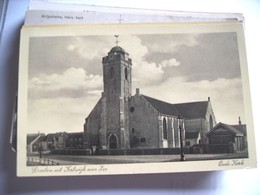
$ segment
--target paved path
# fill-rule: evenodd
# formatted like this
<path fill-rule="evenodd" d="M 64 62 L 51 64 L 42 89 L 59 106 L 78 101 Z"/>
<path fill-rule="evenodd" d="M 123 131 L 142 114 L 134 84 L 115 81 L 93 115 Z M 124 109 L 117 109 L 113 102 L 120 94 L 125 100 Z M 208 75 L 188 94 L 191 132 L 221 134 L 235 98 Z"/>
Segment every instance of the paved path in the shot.
<path fill-rule="evenodd" d="M 59 163 L 59 165 L 64 165 L 93 164 L 111 164 L 134 163 L 141 163 L 162 162 L 176 162 L 180 161 L 180 155 L 120 155 L 116 155 L 112 156 L 112 155 L 97 156 L 93 155 L 85 156 L 60 155 L 49 155 L 43 157 L 46 158 L 55 162 Z M 186 154 L 185 156 L 185 161 L 208 160 L 231 159 L 238 158 L 247 158 L 247 153 L 238 153 L 234 154 Z"/>

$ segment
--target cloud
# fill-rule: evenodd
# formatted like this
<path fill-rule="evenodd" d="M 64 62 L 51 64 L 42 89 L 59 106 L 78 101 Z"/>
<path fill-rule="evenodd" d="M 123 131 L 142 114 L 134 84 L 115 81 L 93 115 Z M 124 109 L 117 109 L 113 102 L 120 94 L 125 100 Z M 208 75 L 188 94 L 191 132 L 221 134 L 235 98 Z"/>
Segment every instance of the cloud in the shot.
<path fill-rule="evenodd" d="M 150 84 L 154 84 L 160 82 L 164 77 L 166 67 L 167 68 L 173 67 L 177 67 L 181 64 L 174 58 L 173 58 L 169 60 L 165 60 L 158 64 L 151 62 L 150 63 L 146 61 L 141 61 L 133 65 L 133 79 L 134 85 L 139 85 L 139 87 L 144 87 Z"/>
<path fill-rule="evenodd" d="M 178 67 L 180 64 L 181 63 L 174 58 L 173 58 L 169 60 L 163 60 L 160 64 L 159 66 L 163 67 L 161 68 L 172 67 Z"/>
<path fill-rule="evenodd" d="M 199 44 L 198 39 L 199 35 L 197 34 L 177 34 L 173 35 L 169 34 L 164 34 L 164 35 L 157 36 L 159 35 L 141 35 L 142 41 L 147 47 L 150 53 L 173 53 L 177 51 L 181 46 L 192 47 L 193 47 Z"/>
<path fill-rule="evenodd" d="M 92 36 L 88 37 L 74 37 L 66 47 L 67 50 L 73 52 L 78 56 L 83 59 L 90 60 L 97 58 L 101 58 L 103 55 L 109 51 L 109 49 L 108 45 L 112 45 L 112 43 L 113 39 L 109 39 L 108 37 L 100 36 Z"/>
<path fill-rule="evenodd" d="M 84 69 L 80 68 L 70 68 L 59 74 L 41 74 L 37 77 L 32 78 L 29 82 L 29 93 L 30 97 L 45 97 L 56 96 L 54 97 L 63 96 L 72 96 L 74 97 L 81 96 L 87 93 L 91 94 L 93 90 L 96 91 L 102 89 L 103 79 L 102 81 L 102 76 L 98 75 L 88 74 Z"/>
<path fill-rule="evenodd" d="M 115 44 L 114 36 L 87 36 L 83 37 L 59 37 L 55 39 L 53 38 L 36 38 L 32 40 L 31 46 L 32 53 L 30 61 L 30 72 L 29 77 L 31 80 L 30 85 L 36 87 L 36 84 L 42 88 L 46 89 L 54 95 L 65 93 L 65 90 L 72 90 L 70 94 L 77 96 L 78 91 L 74 91 L 78 88 L 85 88 L 95 84 L 102 84 L 101 78 L 96 76 L 102 74 L 102 65 L 101 61 Z M 176 67 L 180 64 L 177 60 L 172 57 L 172 59 L 168 60 L 155 61 L 155 62 L 147 60 L 147 56 L 150 54 L 149 45 L 145 45 L 146 42 L 142 40 L 142 36 L 134 35 L 120 35 L 119 40 L 119 44 L 125 51 L 129 53 L 133 63 L 133 82 L 137 82 L 140 86 L 144 86 L 149 83 L 159 82 L 163 77 L 165 73 L 165 68 Z M 85 78 L 84 69 L 88 72 L 88 78 Z M 40 45 L 44 45 L 44 50 L 40 49 Z M 92 73 L 94 78 L 90 78 Z M 39 63 L 38 57 L 41 59 Z M 66 79 L 70 77 L 70 81 Z M 87 84 L 84 80 L 88 80 Z"/>
<path fill-rule="evenodd" d="M 145 56 L 148 54 L 148 50 L 147 46 L 142 43 L 142 41 L 138 36 L 134 35 L 123 35 L 119 37 L 119 46 L 121 46 L 125 51 L 129 53 L 132 59 L 135 63 L 140 62 L 145 60 Z M 121 40 L 123 41 L 120 41 Z"/>
<path fill-rule="evenodd" d="M 70 68 L 59 74 L 42 74 L 37 77 L 32 78 L 29 82 L 28 116 L 28 132 L 53 132 L 64 131 L 71 132 L 69 131 L 79 132 L 83 130 L 84 119 L 93 108 L 101 96 L 102 86 L 103 81 L 100 75 L 87 74 L 87 72 L 81 68 Z"/>
<path fill-rule="evenodd" d="M 30 99 L 30 104 L 28 104 L 28 133 L 32 133 L 39 132 L 43 133 L 64 132 L 62 131 L 71 132 L 83 132 L 83 126 L 85 119 L 98 101 L 100 97 L 86 96 L 74 99 L 76 98 L 67 97 L 63 97 L 35 99 Z"/>
<path fill-rule="evenodd" d="M 124 48 L 124 50 L 130 54 L 130 58 L 131 58 L 133 62 L 132 70 L 133 81 L 133 85 L 137 85 L 140 87 L 144 87 L 147 85 L 153 83 L 151 84 L 157 83 L 161 81 L 165 72 L 165 68 L 170 67 L 176 67 L 180 65 L 180 61 L 179 63 L 175 58 L 172 58 L 168 60 L 163 60 L 163 61 L 159 63 L 155 62 L 150 62 L 146 60 L 147 55 L 149 55 L 149 48 L 144 43 L 142 39 L 141 40 L 142 36 L 130 35 L 123 35 L 118 38 L 123 42 L 119 42 L 119 45 Z"/>
<path fill-rule="evenodd" d="M 179 103 L 199 101 L 206 101 L 208 97 L 210 97 L 216 117 L 219 122 L 236 123 L 237 121 L 237 117 L 240 116 L 244 119 L 243 98 L 242 84 L 240 78 L 229 79 L 221 78 L 211 81 L 207 80 L 203 80 L 199 81 L 189 82 L 186 77 L 173 77 L 175 78 L 170 78 L 156 85 L 151 85 L 140 89 L 140 93 L 168 102 L 173 103 Z"/>
<path fill-rule="evenodd" d="M 134 75 L 133 78 L 133 85 L 137 85 L 140 87 L 144 87 L 150 84 L 154 84 L 160 82 L 164 73 L 164 71 L 161 66 L 158 66 L 154 63 L 150 63 L 143 61 L 144 62 L 140 62 L 140 64 L 135 64 L 133 67 L 133 69 L 132 74 Z"/>
<path fill-rule="evenodd" d="M 243 118 L 243 108 L 242 85 L 238 75 L 235 78 L 225 77 L 224 72 L 234 72 L 233 69 L 228 69 L 231 63 L 238 64 L 229 53 L 225 50 L 227 60 L 218 60 L 222 54 L 215 51 L 224 51 L 222 42 L 217 45 L 218 41 L 209 36 L 203 39 L 200 35 L 181 34 L 179 35 L 120 35 L 119 40 L 119 44 L 125 51 L 129 53 L 133 62 L 132 71 L 132 85 L 133 89 L 138 87 L 141 91 L 141 93 L 167 102 L 176 103 L 208 100 L 206 99 L 210 96 L 213 107 L 217 120 L 223 122 L 231 123 L 232 121 L 236 122 L 239 115 Z M 29 86 L 29 128 L 31 132 L 40 130 L 47 131 L 82 131 L 82 127 L 84 120 L 100 98 L 103 89 L 102 70 L 102 57 L 106 56 L 110 49 L 115 45 L 113 36 L 88 36 L 84 37 L 63 37 L 48 39 L 41 40 L 40 38 L 34 39 L 35 45 L 31 50 L 35 50 L 34 57 L 31 61 L 30 68 L 34 70 L 30 75 Z M 206 61 L 209 57 L 214 63 Z M 198 79 L 189 79 L 194 76 Z M 212 47 L 210 54 L 208 49 Z M 223 66 L 217 65 L 220 63 L 224 64 Z M 44 47 L 40 47 L 43 43 Z"/>

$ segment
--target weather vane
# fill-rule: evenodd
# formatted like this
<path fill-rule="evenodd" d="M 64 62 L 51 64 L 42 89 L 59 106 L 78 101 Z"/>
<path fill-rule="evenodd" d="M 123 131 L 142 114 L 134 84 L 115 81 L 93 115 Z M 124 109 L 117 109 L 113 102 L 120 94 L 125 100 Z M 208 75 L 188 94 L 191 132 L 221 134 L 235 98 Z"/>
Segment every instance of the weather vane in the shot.
<path fill-rule="evenodd" d="M 115 40 L 116 45 L 117 47 L 119 42 L 118 39 L 119 35 L 114 35 L 116 38 L 116 42 Z"/>

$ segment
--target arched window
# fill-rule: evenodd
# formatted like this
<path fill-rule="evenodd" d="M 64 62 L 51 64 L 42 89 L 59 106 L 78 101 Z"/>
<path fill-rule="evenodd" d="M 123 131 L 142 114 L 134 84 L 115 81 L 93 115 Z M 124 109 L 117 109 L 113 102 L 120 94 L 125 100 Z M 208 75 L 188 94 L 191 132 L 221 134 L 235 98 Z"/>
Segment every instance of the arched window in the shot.
<path fill-rule="evenodd" d="M 114 76 L 114 68 L 112 66 L 110 69 L 110 78 L 111 80 Z"/>
<path fill-rule="evenodd" d="M 125 80 L 129 79 L 128 78 L 128 71 L 126 67 L 125 69 Z"/>
<path fill-rule="evenodd" d="M 163 139 L 167 139 L 167 128 L 166 119 L 164 116 L 163 121 Z"/>
<path fill-rule="evenodd" d="M 210 130 L 213 129 L 213 120 L 211 115 L 210 114 L 209 122 L 210 126 Z"/>

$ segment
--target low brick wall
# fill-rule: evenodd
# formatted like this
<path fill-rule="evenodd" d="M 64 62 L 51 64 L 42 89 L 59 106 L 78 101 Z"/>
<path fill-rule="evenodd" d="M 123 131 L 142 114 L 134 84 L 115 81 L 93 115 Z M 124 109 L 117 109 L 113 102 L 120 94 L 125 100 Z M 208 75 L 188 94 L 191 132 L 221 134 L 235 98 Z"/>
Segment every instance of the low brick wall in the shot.
<path fill-rule="evenodd" d="M 129 149 L 123 150 L 117 149 L 113 149 L 107 150 L 109 149 L 103 149 L 95 150 L 95 153 L 94 151 L 93 155 L 159 155 L 176 154 L 180 154 L 180 148 L 147 148 L 143 149 Z M 90 149 L 56 149 L 51 151 L 51 154 L 58 155 L 92 155 L 92 152 Z M 190 152 L 189 148 L 183 148 L 183 152 L 186 154 L 189 154 Z"/>
<path fill-rule="evenodd" d="M 91 154 L 91 150 L 89 149 L 54 149 L 56 150 L 52 150 L 51 153 L 51 154 L 58 155 L 89 155 Z"/>
<path fill-rule="evenodd" d="M 116 149 L 110 150 L 105 150 L 101 149 L 97 151 L 96 155 L 155 155 L 172 154 L 180 154 L 180 148 L 150 148 L 148 149 L 132 149 L 120 150 Z M 183 152 L 187 154 L 189 153 L 189 148 L 183 148 Z"/>

